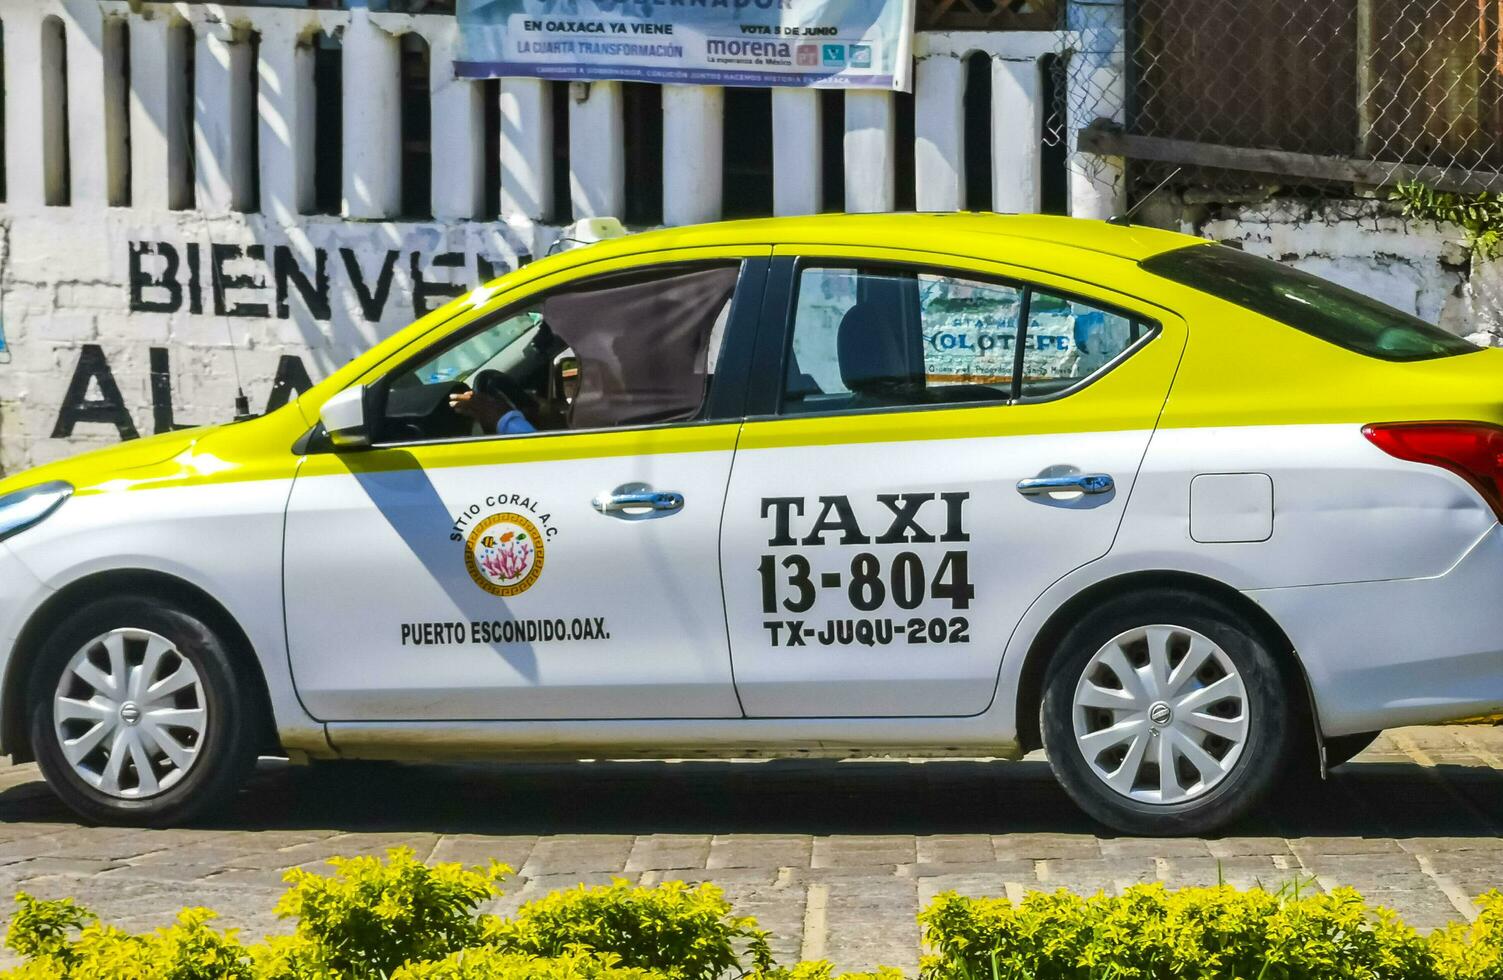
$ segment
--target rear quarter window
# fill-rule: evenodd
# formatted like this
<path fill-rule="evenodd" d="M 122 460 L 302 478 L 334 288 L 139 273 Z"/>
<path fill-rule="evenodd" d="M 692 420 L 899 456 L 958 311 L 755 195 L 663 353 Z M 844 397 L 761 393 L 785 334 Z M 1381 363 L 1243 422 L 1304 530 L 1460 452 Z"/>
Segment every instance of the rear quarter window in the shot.
<path fill-rule="evenodd" d="M 1298 330 L 1356 353 L 1387 361 L 1415 361 L 1473 353 L 1481 348 L 1422 320 L 1355 291 L 1282 264 L 1221 245 L 1204 243 L 1164 253 L 1139 263 L 1146 271 L 1239 305 Z"/>

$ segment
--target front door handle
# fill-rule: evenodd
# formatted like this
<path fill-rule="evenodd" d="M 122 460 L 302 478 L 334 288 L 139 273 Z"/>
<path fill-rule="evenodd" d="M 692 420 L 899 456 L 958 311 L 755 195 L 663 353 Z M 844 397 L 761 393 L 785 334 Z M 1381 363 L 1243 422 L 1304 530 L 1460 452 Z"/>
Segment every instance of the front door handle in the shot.
<path fill-rule="evenodd" d="M 1046 477 L 1021 480 L 1017 485 L 1017 491 L 1024 496 L 1038 496 L 1062 492 L 1078 492 L 1090 495 L 1106 494 L 1115 488 L 1112 476 L 1105 474 L 1077 474 L 1068 476 Z"/>
<path fill-rule="evenodd" d="M 593 507 L 602 514 L 618 514 L 626 516 L 662 516 L 680 511 L 684 505 L 684 496 L 678 492 L 642 490 L 626 492 L 601 492 L 592 501 Z"/>

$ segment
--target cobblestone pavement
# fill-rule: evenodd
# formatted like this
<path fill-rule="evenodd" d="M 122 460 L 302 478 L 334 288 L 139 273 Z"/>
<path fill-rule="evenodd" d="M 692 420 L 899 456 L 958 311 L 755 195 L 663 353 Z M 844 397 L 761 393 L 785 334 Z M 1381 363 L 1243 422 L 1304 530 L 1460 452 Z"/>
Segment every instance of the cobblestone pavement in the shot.
<path fill-rule="evenodd" d="M 1118 890 L 1139 881 L 1276 887 L 1298 877 L 1309 887 L 1354 886 L 1423 929 L 1476 914 L 1470 898 L 1503 882 L 1503 727 L 1403 729 L 1389 734 L 1315 793 L 1271 801 L 1254 817 L 1217 839 L 1149 840 L 1114 836 L 1084 818 L 1065 798 L 1038 756 L 1021 763 L 957 762 L 590 763 L 573 765 L 379 766 L 355 764 L 300 768 L 264 763 L 234 811 L 208 827 L 163 831 L 81 827 L 51 795 L 32 765 L 0 768 L 0 894 L 22 889 L 48 897 L 74 895 L 113 923 L 136 931 L 164 924 L 183 903 L 213 906 L 247 937 L 287 928 L 270 915 L 285 868 L 319 868 L 329 856 L 375 853 L 403 844 L 432 861 L 504 861 L 519 871 L 497 909 L 503 912 L 547 890 L 619 877 L 645 882 L 716 880 L 740 910 L 774 932 L 780 957 L 829 958 L 846 970 L 888 964 L 915 973 L 919 946 L 915 912 L 942 890 L 1019 897 L 1028 889 Z"/>

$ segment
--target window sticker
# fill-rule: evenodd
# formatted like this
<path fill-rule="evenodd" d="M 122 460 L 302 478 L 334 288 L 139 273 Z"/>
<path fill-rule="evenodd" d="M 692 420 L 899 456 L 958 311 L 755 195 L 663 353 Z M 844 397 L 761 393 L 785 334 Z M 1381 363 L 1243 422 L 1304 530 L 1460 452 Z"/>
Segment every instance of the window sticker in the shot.
<path fill-rule="evenodd" d="M 926 383 L 930 387 L 959 384 L 1007 385 L 1012 381 L 1016 351 L 1017 325 L 1022 293 L 1017 288 L 922 273 L 918 277 L 925 348 L 924 352 Z"/>

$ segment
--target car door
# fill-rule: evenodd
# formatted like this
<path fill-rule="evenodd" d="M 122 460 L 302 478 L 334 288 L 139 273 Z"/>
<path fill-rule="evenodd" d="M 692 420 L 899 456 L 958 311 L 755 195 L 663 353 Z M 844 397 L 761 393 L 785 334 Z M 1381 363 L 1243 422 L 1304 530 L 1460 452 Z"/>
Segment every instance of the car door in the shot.
<path fill-rule="evenodd" d="M 293 484 L 286 520 L 285 601 L 287 633 L 297 693 L 318 719 L 366 721 L 738 717 L 718 577 L 718 529 L 744 398 L 746 346 L 755 327 L 767 259 L 742 251 L 735 257 L 680 251 L 670 266 L 651 264 L 540 287 L 407 358 L 370 386 L 382 419 L 379 443 L 369 450 L 310 452 Z M 518 435 L 502 418 L 456 418 L 443 401 L 494 384 L 538 431 Z"/>
<path fill-rule="evenodd" d="M 998 264 L 891 250 L 801 248 L 776 251 L 749 410 L 732 472 L 722 538 L 723 578 L 737 691 L 750 717 L 957 716 L 984 712 L 993 698 L 1003 647 L 1028 605 L 1056 579 L 1109 550 L 1184 342 L 1183 324 L 1166 312 L 1091 285 Z"/>

